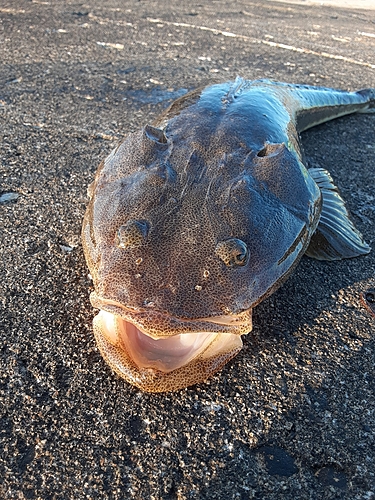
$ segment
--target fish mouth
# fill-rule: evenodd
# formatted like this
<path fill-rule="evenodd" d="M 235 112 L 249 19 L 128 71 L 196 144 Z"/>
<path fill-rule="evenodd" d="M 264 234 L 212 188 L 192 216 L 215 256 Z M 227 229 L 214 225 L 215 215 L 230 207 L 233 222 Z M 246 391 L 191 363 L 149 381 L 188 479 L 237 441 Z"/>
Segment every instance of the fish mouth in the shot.
<path fill-rule="evenodd" d="M 164 335 L 160 336 L 161 320 L 158 315 L 158 335 L 142 326 L 136 314 L 130 314 L 125 312 L 121 315 L 102 308 L 94 319 L 94 332 L 99 349 L 107 362 L 118 374 L 143 390 L 149 392 L 161 392 L 183 388 L 205 380 L 218 370 L 241 350 L 242 346 L 241 334 L 251 332 L 251 312 L 247 312 L 246 319 L 226 315 L 196 320 L 179 320 L 176 328 L 177 319 L 164 316 Z M 243 331 L 239 333 L 239 323 Z"/>
<path fill-rule="evenodd" d="M 101 310 L 94 320 L 96 325 L 104 336 L 113 346 L 122 348 L 136 365 L 140 369 L 155 369 L 165 373 L 169 373 L 186 365 L 199 356 L 203 359 L 218 354 L 230 345 L 236 344 L 242 348 L 242 341 L 239 335 L 229 333 L 201 331 L 177 334 L 160 338 L 154 338 L 130 322 L 117 315 Z"/>

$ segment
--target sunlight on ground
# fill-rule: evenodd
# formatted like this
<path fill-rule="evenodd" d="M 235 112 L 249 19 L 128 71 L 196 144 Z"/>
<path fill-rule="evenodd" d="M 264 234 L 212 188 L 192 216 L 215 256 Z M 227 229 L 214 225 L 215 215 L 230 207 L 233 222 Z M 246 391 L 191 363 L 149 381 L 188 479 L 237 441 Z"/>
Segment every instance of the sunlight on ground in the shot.
<path fill-rule="evenodd" d="M 335 7 L 354 9 L 375 9 L 375 0 L 271 0 L 284 3 L 303 5 L 309 6 L 312 5 L 317 5 Z"/>

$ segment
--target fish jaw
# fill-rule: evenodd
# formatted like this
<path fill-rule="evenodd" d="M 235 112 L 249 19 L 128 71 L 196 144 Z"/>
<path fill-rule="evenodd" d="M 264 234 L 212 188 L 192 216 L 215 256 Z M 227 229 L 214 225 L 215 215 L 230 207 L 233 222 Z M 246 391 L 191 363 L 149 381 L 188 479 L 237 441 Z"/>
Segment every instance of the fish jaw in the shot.
<path fill-rule="evenodd" d="M 175 391 L 202 382 L 218 371 L 242 349 L 242 339 L 238 333 L 202 331 L 183 333 L 156 339 L 141 330 L 131 322 L 115 314 L 101 310 L 93 322 L 95 338 L 101 354 L 114 371 L 129 382 L 146 392 L 162 392 Z M 251 331 L 251 316 L 248 331 Z"/>

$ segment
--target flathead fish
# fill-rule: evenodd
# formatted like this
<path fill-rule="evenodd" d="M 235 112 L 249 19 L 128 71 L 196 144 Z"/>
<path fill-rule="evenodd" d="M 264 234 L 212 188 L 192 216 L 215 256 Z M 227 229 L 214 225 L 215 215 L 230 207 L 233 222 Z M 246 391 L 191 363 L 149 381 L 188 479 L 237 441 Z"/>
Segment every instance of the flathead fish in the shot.
<path fill-rule="evenodd" d="M 85 255 L 96 289 L 91 296 L 92 305 L 100 311 L 94 319 L 94 332 L 99 349 L 107 362 L 119 375 L 143 390 L 151 392 L 173 391 L 203 381 L 217 371 L 241 350 L 242 336 L 252 330 L 252 309 L 277 289 L 288 277 L 304 254 L 317 259 L 334 260 L 367 254 L 370 249 L 354 226 L 329 173 L 322 168 L 306 168 L 298 133 L 318 124 L 354 112 L 366 112 L 375 107 L 375 88 L 352 92 L 260 80 L 248 81 L 238 77 L 235 81 L 210 86 L 192 92 L 177 100 L 157 119 L 137 132 L 129 134 L 102 163 L 88 191 L 90 198 L 83 224 L 82 236 Z"/>

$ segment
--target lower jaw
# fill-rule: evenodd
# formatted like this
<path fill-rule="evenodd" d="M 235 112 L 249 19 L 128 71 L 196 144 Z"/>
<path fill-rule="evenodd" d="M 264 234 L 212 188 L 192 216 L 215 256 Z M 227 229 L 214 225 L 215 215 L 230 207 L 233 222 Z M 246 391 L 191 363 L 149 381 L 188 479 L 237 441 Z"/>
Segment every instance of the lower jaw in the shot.
<path fill-rule="evenodd" d="M 101 310 L 94 320 L 94 332 L 98 346 L 103 356 L 110 366 L 122 377 L 132 384 L 147 392 L 161 392 L 177 390 L 203 381 L 215 373 L 242 349 L 242 340 L 238 334 L 222 333 L 199 332 L 192 334 L 182 334 L 178 336 L 158 340 L 152 339 L 138 330 L 135 326 L 119 317 Z M 190 335 L 189 339 L 183 337 Z"/>

